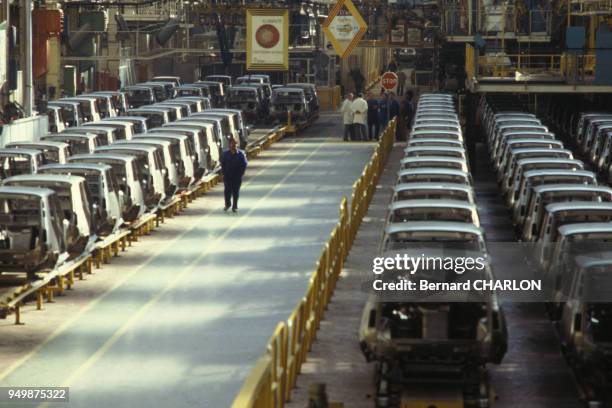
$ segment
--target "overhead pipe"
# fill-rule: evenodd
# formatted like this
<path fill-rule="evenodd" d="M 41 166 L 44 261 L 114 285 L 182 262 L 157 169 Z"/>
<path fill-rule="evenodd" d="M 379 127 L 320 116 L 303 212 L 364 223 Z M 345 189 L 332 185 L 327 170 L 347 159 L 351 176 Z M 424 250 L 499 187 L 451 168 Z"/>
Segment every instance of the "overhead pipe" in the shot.
<path fill-rule="evenodd" d="M 87 1 L 71 1 L 62 3 L 62 7 L 72 7 L 91 6 L 114 7 L 131 7 L 148 6 L 156 3 L 160 3 L 160 0 L 144 0 L 140 1 L 132 2 L 125 1 L 121 2 L 105 1 L 107 2 Z"/>

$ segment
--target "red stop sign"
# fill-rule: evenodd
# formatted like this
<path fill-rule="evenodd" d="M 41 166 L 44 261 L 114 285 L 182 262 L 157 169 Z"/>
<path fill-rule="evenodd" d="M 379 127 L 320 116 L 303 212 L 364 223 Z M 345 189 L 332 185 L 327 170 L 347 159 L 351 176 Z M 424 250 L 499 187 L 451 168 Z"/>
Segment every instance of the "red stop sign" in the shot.
<path fill-rule="evenodd" d="M 398 81 L 398 75 L 393 72 L 385 72 L 382 76 L 381 80 L 382 86 L 385 90 L 390 90 L 394 89 L 397 85 Z"/>

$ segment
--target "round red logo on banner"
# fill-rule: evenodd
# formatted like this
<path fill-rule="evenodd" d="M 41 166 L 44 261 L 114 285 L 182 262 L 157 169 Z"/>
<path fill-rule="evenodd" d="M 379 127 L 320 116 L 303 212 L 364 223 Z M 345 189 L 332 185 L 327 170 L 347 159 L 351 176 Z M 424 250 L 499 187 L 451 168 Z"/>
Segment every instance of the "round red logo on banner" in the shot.
<path fill-rule="evenodd" d="M 257 29 L 255 35 L 256 42 L 263 48 L 271 48 L 275 46 L 279 43 L 280 38 L 280 34 L 278 30 L 274 25 L 268 24 L 264 24 Z"/>

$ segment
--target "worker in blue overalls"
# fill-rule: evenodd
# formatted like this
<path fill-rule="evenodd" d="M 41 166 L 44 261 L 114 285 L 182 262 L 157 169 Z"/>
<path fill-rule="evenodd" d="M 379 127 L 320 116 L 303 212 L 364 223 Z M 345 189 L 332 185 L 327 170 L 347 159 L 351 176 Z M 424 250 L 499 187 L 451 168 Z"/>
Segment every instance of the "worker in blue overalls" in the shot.
<path fill-rule="evenodd" d="M 236 142 L 232 137 L 229 143 L 229 149 L 224 152 L 221 157 L 221 163 L 224 180 L 224 188 L 225 204 L 224 211 L 227 211 L 231 207 L 233 212 L 237 212 L 238 208 L 238 199 L 243 176 L 247 166 L 247 160 L 243 151 L 237 149 Z"/>

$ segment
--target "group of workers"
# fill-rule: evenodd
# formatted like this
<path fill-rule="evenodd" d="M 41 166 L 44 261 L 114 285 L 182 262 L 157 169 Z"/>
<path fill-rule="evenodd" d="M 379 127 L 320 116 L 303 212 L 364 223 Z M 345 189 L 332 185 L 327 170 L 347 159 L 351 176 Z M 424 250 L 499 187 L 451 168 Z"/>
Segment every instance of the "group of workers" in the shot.
<path fill-rule="evenodd" d="M 347 94 L 341 108 L 344 127 L 344 141 L 367 141 L 378 140 L 380 130 L 385 128 L 388 122 L 394 118 L 399 116 L 402 123 L 409 121 L 412 115 L 412 93 L 408 92 L 404 101 L 400 102 L 393 92 L 383 93 L 378 99 L 372 92 L 368 92 L 366 101 L 361 93 L 355 98 L 353 93 Z M 401 139 L 401 130 L 399 130 L 397 137 Z"/>

